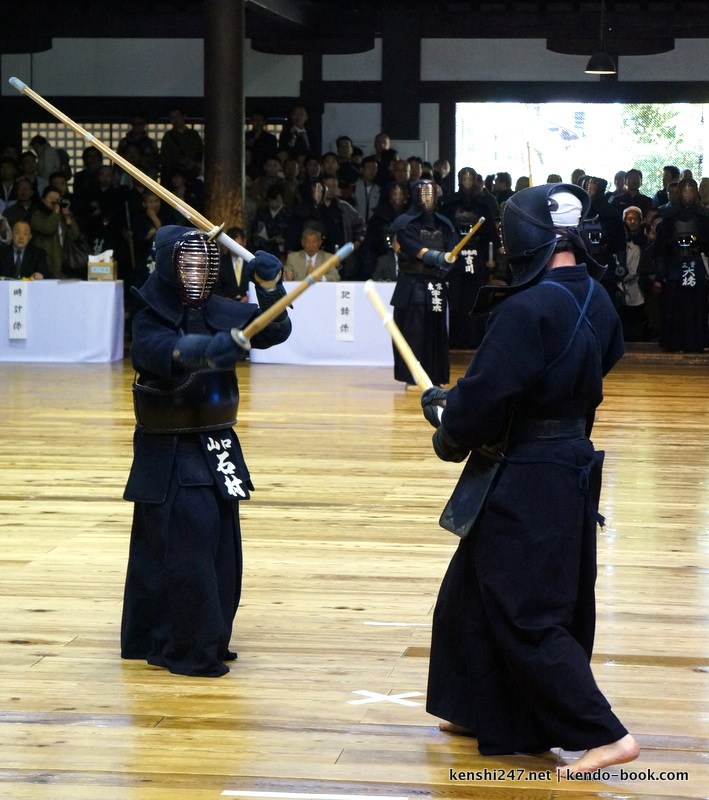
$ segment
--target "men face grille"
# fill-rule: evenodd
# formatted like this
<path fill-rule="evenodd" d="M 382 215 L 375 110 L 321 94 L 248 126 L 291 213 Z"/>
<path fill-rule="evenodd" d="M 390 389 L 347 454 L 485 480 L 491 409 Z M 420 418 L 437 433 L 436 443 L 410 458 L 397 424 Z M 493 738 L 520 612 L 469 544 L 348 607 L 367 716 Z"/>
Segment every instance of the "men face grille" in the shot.
<path fill-rule="evenodd" d="M 219 272 L 219 252 L 216 245 L 209 242 L 201 235 L 197 235 L 177 244 L 173 256 L 177 278 L 181 288 L 182 299 L 185 304 L 194 307 L 198 306 L 207 301 L 210 297 Z"/>

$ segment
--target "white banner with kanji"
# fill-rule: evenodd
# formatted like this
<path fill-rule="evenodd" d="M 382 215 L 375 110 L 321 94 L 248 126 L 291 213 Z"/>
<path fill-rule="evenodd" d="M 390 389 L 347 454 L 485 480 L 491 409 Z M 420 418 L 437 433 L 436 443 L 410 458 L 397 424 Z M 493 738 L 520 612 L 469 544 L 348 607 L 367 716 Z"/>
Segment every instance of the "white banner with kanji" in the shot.
<path fill-rule="evenodd" d="M 335 317 L 335 338 L 339 341 L 354 341 L 355 336 L 354 325 L 355 312 L 354 305 L 354 297 L 353 284 L 343 283 L 338 283 L 335 298 L 336 302 Z"/>
<path fill-rule="evenodd" d="M 23 340 L 27 339 L 27 319 L 28 283 L 21 281 L 10 281 L 8 288 L 8 313 L 9 333 L 8 335 L 10 340 Z"/>

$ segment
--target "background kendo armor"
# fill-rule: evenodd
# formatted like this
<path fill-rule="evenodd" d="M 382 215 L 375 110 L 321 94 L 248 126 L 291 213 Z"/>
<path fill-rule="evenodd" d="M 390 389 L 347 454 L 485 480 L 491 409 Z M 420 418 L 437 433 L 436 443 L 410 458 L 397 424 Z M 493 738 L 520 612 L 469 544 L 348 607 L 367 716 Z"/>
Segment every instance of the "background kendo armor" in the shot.
<path fill-rule="evenodd" d="M 589 179 L 596 184 L 596 194 L 591 197 L 590 207 L 582 218 L 579 229 L 589 255 L 599 264 L 607 268 L 606 272 L 600 281 L 617 307 L 624 304 L 624 294 L 617 284 L 629 275 L 626 264 L 626 243 L 623 223 L 616 209 L 612 208 L 605 198 L 607 180 L 593 177 Z"/>
<path fill-rule="evenodd" d="M 391 302 L 394 309 L 394 320 L 433 384 L 447 384 L 450 376 L 447 323 L 447 286 L 446 279 L 451 267 L 444 259 L 444 254 L 457 244 L 458 238 L 450 220 L 435 211 L 437 203 L 437 187 L 431 181 L 421 180 L 412 185 L 412 207 L 396 219 L 393 226 L 399 247 L 399 274 Z M 395 379 L 412 386 L 415 382 L 398 351 L 394 348 Z M 418 254 L 424 248 L 429 250 L 420 259 Z"/>
<path fill-rule="evenodd" d="M 440 210 L 452 223 L 461 239 L 481 217 L 485 217 L 485 221 L 461 252 L 448 277 L 449 293 L 449 347 L 467 349 L 476 348 L 482 339 L 485 329 L 485 317 L 470 316 L 479 289 L 490 282 L 491 272 L 488 263 L 491 243 L 494 261 L 500 243 L 495 224 L 492 205 L 474 191 L 475 187 L 476 173 L 469 168 L 464 168 L 458 172 L 459 190 Z"/>
<path fill-rule="evenodd" d="M 709 254 L 709 216 L 689 206 L 664 220 L 658 228 L 657 255 L 657 278 L 663 286 L 663 306 L 659 345 L 669 351 L 700 352 L 709 344 L 709 326 L 707 319 L 709 312 L 709 279 L 706 259 Z"/>

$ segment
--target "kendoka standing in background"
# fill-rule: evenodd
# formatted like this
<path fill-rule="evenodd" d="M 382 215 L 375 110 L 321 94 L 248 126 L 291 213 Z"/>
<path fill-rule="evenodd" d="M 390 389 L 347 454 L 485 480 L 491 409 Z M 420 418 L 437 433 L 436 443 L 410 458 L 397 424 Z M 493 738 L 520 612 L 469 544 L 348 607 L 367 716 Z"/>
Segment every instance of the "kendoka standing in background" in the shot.
<path fill-rule="evenodd" d="M 485 331 L 486 318 L 471 313 L 479 289 L 491 281 L 495 267 L 495 257 L 499 250 L 500 242 L 494 219 L 499 215 L 495 205 L 477 189 L 477 175 L 474 169 L 465 166 L 458 173 L 459 189 L 440 210 L 450 220 L 461 237 L 484 216 L 485 222 L 469 241 L 460 254 L 449 276 L 449 344 L 451 348 L 474 349 L 478 347 Z"/>
<path fill-rule="evenodd" d="M 459 241 L 451 221 L 436 212 L 439 188 L 431 180 L 419 180 L 411 188 L 412 207 L 407 212 L 397 217 L 392 226 L 399 248 L 398 261 L 399 273 L 391 301 L 394 311 L 394 320 L 422 367 L 435 385 L 448 384 L 450 376 L 450 367 L 447 322 L 447 277 L 452 265 L 445 260 L 445 253 L 451 251 Z M 394 379 L 405 383 L 407 388 L 416 388 L 414 379 L 398 351 L 394 348 Z"/>

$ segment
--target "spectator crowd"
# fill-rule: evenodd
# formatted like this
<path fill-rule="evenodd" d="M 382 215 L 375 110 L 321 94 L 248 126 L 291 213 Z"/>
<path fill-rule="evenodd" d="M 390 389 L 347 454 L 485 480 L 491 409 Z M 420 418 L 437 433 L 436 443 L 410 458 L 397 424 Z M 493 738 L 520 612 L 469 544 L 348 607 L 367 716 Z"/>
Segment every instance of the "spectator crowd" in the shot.
<path fill-rule="evenodd" d="M 464 313 L 456 314 L 455 293 L 476 291 L 483 283 L 510 280 L 503 247 L 495 230 L 506 200 L 530 183 L 526 175 L 515 180 L 506 171 L 482 173 L 467 165 L 452 175 L 449 161 L 442 157 L 432 163 L 394 149 L 386 132 L 377 133 L 367 154 L 344 134 L 325 153 L 303 105 L 295 105 L 278 137 L 267 130 L 268 115 L 254 109 L 245 139 L 246 171 L 242 225 L 229 233 L 249 249 L 269 251 L 283 261 L 285 279 L 300 280 L 346 242 L 354 243 L 354 253 L 326 276 L 326 280 L 397 280 L 397 245 L 392 230 L 395 219 L 409 208 L 412 187 L 422 180 L 434 182 L 439 197 L 438 212 L 449 218 L 461 236 L 483 215 L 494 228 L 483 230 L 459 259 L 449 277 L 451 296 L 451 346 L 474 347 L 480 332 Z M 668 164 L 662 172 L 662 185 L 651 194 L 643 193 L 643 175 L 637 168 L 616 171 L 611 182 L 578 169 L 567 179 L 587 190 L 592 199 L 590 215 L 582 222 L 582 233 L 592 257 L 608 267 L 604 283 L 621 316 L 626 341 L 657 340 L 665 350 L 701 351 L 707 344 L 709 225 L 709 177 L 696 181 L 690 171 Z M 8 145 L 0 152 L 0 278 L 85 277 L 76 267 L 78 255 L 112 250 L 125 288 L 142 285 L 152 269 L 154 233 L 165 224 L 190 224 L 187 219 L 92 147 L 84 149 L 81 169 L 73 174 L 66 153 L 36 134 L 25 152 Z M 178 106 L 169 111 L 170 127 L 159 143 L 148 135 L 144 117 L 134 116 L 117 148 L 120 155 L 198 211 L 204 212 L 203 140 Z M 232 273 L 220 279 L 219 291 L 241 300 L 246 295 L 241 264 L 225 256 L 223 268 Z M 561 175 L 549 174 L 547 182 L 562 182 Z M 459 309 L 470 306 L 468 297 Z"/>

